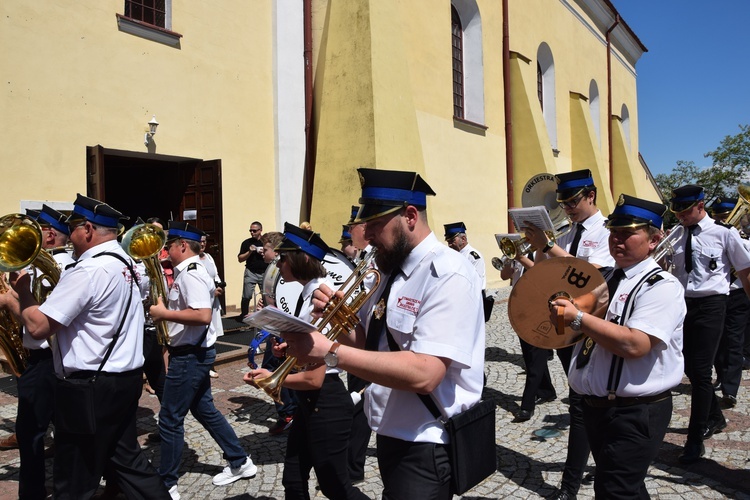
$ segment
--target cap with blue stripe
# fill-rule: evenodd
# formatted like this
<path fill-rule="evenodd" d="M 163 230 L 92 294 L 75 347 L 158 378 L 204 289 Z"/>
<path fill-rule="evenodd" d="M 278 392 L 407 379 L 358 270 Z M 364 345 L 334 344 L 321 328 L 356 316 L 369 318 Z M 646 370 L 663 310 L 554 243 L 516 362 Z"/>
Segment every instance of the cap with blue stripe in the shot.
<path fill-rule="evenodd" d="M 75 203 L 73 211 L 66 221 L 69 225 L 73 221 L 80 219 L 85 219 L 95 225 L 117 229 L 120 219 L 127 219 L 122 213 L 116 210 L 107 204 L 95 199 L 84 196 L 78 193 Z"/>
<path fill-rule="evenodd" d="M 593 176 L 589 169 L 584 169 L 555 175 L 555 179 L 557 183 L 557 202 L 564 202 L 578 195 L 585 187 L 594 186 Z"/>
<path fill-rule="evenodd" d="M 284 225 L 284 239 L 276 246 L 275 250 L 279 252 L 288 251 L 301 251 L 321 261 L 330 250 L 328 246 L 317 233 L 307 230 L 286 222 Z"/>
<path fill-rule="evenodd" d="M 445 224 L 444 226 L 445 232 L 444 236 L 446 241 L 451 239 L 458 234 L 462 234 L 466 233 L 466 225 L 462 222 L 455 222 L 457 223 Z"/>
<path fill-rule="evenodd" d="M 43 204 L 42 208 L 37 217 L 38 222 L 43 225 L 47 225 L 64 234 L 69 235 L 69 227 L 67 224 L 67 217 L 62 213 L 52 208 L 45 204 Z"/>
<path fill-rule="evenodd" d="M 663 216 L 666 211 L 667 207 L 663 204 L 650 201 L 623 194 L 621 194 L 613 213 L 609 215 L 606 225 L 607 228 L 630 227 L 634 227 L 646 225 L 650 225 L 658 228 L 662 228 Z"/>
<path fill-rule="evenodd" d="M 396 211 L 404 207 L 411 205 L 421 209 L 425 209 L 427 196 L 436 195 L 431 188 L 418 173 L 414 172 L 360 168 L 358 172 L 362 189 L 359 201 L 360 206 L 354 223 L 364 222 Z"/>
<path fill-rule="evenodd" d="M 167 241 L 177 239 L 184 239 L 199 242 L 204 232 L 196 227 L 184 221 L 170 221 L 168 227 L 168 232 Z"/>

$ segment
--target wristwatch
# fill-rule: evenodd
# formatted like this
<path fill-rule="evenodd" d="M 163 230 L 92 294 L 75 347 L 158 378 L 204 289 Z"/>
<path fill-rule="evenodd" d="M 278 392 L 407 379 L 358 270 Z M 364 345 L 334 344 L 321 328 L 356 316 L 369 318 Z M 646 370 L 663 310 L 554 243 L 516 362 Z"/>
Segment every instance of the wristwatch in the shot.
<path fill-rule="evenodd" d="M 339 342 L 334 341 L 330 348 L 328 352 L 324 357 L 324 361 L 326 366 L 330 368 L 334 368 L 338 365 L 338 361 L 337 352 L 341 345 Z"/>
<path fill-rule="evenodd" d="M 542 249 L 542 253 L 546 253 L 555 246 L 555 242 L 551 240 L 548 240 L 546 244 Z"/>
<path fill-rule="evenodd" d="M 570 324 L 571 329 L 576 332 L 580 332 L 582 328 L 582 319 L 584 315 L 584 312 L 579 310 L 577 315 L 576 317 Z"/>

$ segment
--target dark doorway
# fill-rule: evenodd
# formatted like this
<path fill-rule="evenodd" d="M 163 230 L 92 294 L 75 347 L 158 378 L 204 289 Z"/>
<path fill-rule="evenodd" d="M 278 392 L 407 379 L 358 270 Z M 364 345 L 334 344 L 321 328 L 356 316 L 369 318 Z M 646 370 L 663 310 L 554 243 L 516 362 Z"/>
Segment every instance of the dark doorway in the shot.
<path fill-rule="evenodd" d="M 223 236 L 221 182 L 221 160 L 205 161 L 201 159 L 116 150 L 95 146 L 87 148 L 87 195 L 106 202 L 130 217 L 125 227 L 130 228 L 138 218 L 145 220 L 151 217 L 159 217 L 165 221 L 174 220 L 185 220 L 208 233 L 207 250 L 215 260 L 220 277 L 225 279 L 222 246 Z M 222 308 L 225 304 L 222 297 Z"/>

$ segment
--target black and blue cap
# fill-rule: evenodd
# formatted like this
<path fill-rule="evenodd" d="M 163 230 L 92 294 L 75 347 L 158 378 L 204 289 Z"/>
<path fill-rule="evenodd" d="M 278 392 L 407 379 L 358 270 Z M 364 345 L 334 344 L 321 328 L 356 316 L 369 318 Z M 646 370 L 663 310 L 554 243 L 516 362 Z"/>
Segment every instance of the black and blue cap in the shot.
<path fill-rule="evenodd" d="M 609 215 L 606 225 L 607 228 L 637 227 L 641 226 L 650 225 L 660 229 L 663 222 L 663 216 L 667 208 L 664 204 L 650 201 L 623 194 L 621 194 L 619 198 L 613 213 Z"/>
<path fill-rule="evenodd" d="M 342 228 L 341 239 L 340 237 L 339 243 L 343 243 L 345 241 L 351 241 L 352 239 L 351 233 L 349 231 L 349 225 L 343 225 Z"/>
<path fill-rule="evenodd" d="M 26 208 L 28 209 L 25 209 L 25 215 L 35 220 L 37 220 L 41 211 L 42 210 Z"/>
<path fill-rule="evenodd" d="M 347 223 L 347 225 L 353 225 L 356 218 L 359 210 L 359 205 L 352 205 L 351 207 L 351 211 L 350 218 Z"/>
<path fill-rule="evenodd" d="M 674 213 L 678 213 L 689 209 L 699 202 L 705 199 L 704 187 L 698 185 L 688 184 L 675 189 L 672 192 L 672 196 L 670 199 L 670 210 Z"/>
<path fill-rule="evenodd" d="M 396 211 L 407 206 L 412 205 L 420 209 L 426 208 L 426 196 L 436 194 L 417 172 L 384 170 L 367 168 L 359 168 L 358 170 L 362 191 L 359 201 L 360 205 L 354 224 L 364 222 Z"/>
<path fill-rule="evenodd" d="M 39 224 L 43 226 L 45 225 L 49 226 L 66 235 L 71 234 L 67 222 L 67 216 L 60 212 L 45 204 L 44 203 L 36 219 Z"/>
<path fill-rule="evenodd" d="M 717 197 L 710 206 L 710 210 L 712 215 L 721 215 L 730 213 L 734 209 L 738 202 L 738 198 L 725 198 Z"/>
<path fill-rule="evenodd" d="M 318 260 L 322 261 L 326 255 L 330 250 L 328 246 L 317 233 L 307 230 L 286 222 L 284 225 L 284 238 L 275 248 L 276 252 L 293 251 L 301 251 Z"/>
<path fill-rule="evenodd" d="M 119 221 L 128 219 L 123 214 L 107 204 L 95 199 L 84 196 L 77 193 L 73 211 L 66 221 L 67 225 L 80 220 L 87 220 L 93 224 L 99 226 L 111 228 L 120 228 Z"/>
<path fill-rule="evenodd" d="M 446 241 L 448 241 L 452 239 L 459 234 L 466 234 L 466 225 L 462 222 L 455 222 L 457 223 L 445 224 L 444 225 L 445 232 L 444 236 Z"/>
<path fill-rule="evenodd" d="M 178 239 L 185 239 L 200 242 L 203 231 L 188 223 L 183 221 L 169 221 L 168 226 L 168 230 L 167 241 Z"/>
<path fill-rule="evenodd" d="M 557 202 L 564 202 L 573 199 L 584 191 L 593 189 L 595 186 L 592 174 L 588 168 L 567 173 L 563 173 L 555 175 L 555 180 L 557 183 Z"/>

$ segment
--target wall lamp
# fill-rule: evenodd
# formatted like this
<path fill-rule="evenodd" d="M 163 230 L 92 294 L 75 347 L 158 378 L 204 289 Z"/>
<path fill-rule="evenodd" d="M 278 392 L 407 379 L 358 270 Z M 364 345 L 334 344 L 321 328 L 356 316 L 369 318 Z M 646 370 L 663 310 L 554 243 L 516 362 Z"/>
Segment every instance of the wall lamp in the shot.
<path fill-rule="evenodd" d="M 148 146 L 150 140 L 156 133 L 157 128 L 159 124 L 156 119 L 154 114 L 152 118 L 148 123 L 149 131 L 145 133 L 144 140 L 144 145 Z"/>

